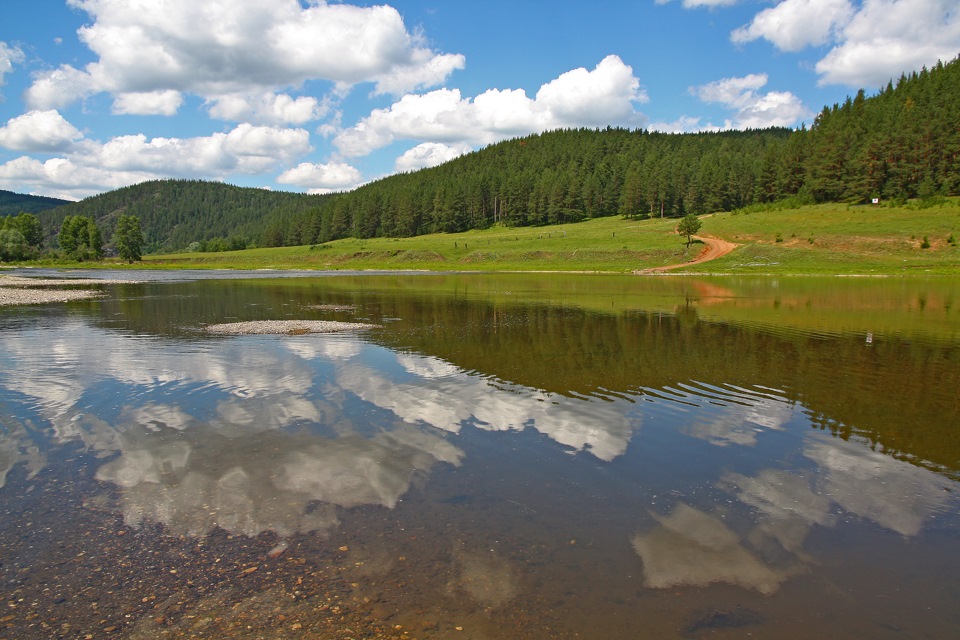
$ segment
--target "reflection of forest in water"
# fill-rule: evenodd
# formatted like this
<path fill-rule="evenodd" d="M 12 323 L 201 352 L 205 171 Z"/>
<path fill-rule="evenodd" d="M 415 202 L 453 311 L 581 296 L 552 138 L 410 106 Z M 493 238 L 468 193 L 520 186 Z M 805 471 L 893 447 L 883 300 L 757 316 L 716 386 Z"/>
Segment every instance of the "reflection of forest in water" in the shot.
<path fill-rule="evenodd" d="M 372 335 L 380 344 L 433 356 L 480 375 L 554 393 L 578 396 L 648 395 L 666 389 L 685 396 L 684 384 L 768 386 L 809 409 L 812 423 L 843 437 L 859 434 L 893 454 L 933 463 L 955 473 L 960 467 L 960 436 L 951 419 L 960 413 L 960 349 L 960 321 L 952 315 L 953 283 L 882 281 L 829 283 L 796 279 L 780 282 L 772 290 L 767 280 L 708 283 L 688 279 L 644 278 L 457 276 L 432 277 L 377 276 L 277 281 L 214 281 L 180 285 L 181 295 L 165 295 L 170 285 L 146 285 L 126 288 L 134 296 L 86 305 L 107 325 L 163 335 L 194 334 L 196 326 L 225 319 L 322 318 L 382 322 L 386 326 Z"/>
<path fill-rule="evenodd" d="M 694 307 L 680 307 L 674 315 L 640 312 L 618 316 L 602 316 L 577 310 L 539 307 L 525 309 L 526 318 L 498 324 L 493 309 L 455 324 L 438 322 L 428 329 L 412 328 L 404 345 L 436 355 L 462 367 L 550 391 L 577 394 L 644 394 L 645 390 L 672 389 L 691 381 L 708 385 L 769 386 L 811 409 L 813 422 L 844 437 L 856 432 L 889 450 L 945 465 L 956 472 L 960 456 L 960 436 L 951 418 L 960 414 L 960 345 L 919 344 L 896 338 L 877 340 L 868 345 L 863 335 L 822 336 L 803 333 L 772 333 L 760 329 L 699 321 Z M 497 326 L 493 333 L 480 328 L 476 340 L 469 333 L 471 328 L 486 322 Z M 394 331 L 389 338 L 401 340 Z"/>

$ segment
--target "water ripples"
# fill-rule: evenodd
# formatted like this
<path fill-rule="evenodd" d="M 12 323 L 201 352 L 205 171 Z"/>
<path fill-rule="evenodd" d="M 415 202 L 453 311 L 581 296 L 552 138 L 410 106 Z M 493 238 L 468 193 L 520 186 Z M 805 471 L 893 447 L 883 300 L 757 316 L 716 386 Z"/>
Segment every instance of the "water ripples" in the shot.
<path fill-rule="evenodd" d="M 679 383 L 674 386 L 666 386 L 658 388 L 641 387 L 641 395 L 654 401 L 663 401 L 691 407 L 701 407 L 707 404 L 723 407 L 731 406 L 746 407 L 768 406 L 771 402 L 787 404 L 791 403 L 785 391 L 757 385 L 749 388 L 732 384 L 718 385 L 693 380 Z"/>

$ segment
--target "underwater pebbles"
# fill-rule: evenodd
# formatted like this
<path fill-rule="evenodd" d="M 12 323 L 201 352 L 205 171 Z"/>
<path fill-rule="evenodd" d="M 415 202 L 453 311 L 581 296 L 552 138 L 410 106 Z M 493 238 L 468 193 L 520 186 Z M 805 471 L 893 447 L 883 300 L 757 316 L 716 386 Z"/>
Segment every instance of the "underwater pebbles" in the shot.
<path fill-rule="evenodd" d="M 207 332 L 231 335 L 301 335 L 321 333 L 335 333 L 371 329 L 378 325 L 351 322 L 298 320 L 269 320 L 265 321 L 252 321 L 228 323 L 210 325 L 206 327 Z"/>

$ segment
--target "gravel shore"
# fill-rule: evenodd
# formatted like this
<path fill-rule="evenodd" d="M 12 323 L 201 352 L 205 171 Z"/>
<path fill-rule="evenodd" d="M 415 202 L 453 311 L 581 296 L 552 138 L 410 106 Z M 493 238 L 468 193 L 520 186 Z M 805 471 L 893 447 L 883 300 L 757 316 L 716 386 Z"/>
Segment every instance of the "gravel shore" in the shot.
<path fill-rule="evenodd" d="M 57 303 L 102 297 L 103 293 L 97 290 L 83 289 L 66 289 L 58 288 L 63 286 L 118 284 L 116 280 L 76 279 L 47 279 L 0 275 L 0 306 Z"/>
<path fill-rule="evenodd" d="M 373 328 L 377 325 L 360 323 L 328 321 L 287 320 L 274 320 L 270 321 L 250 321 L 210 325 L 206 327 L 207 331 L 214 333 L 237 335 L 302 335 L 316 333 L 330 333 L 360 330 Z"/>
<path fill-rule="evenodd" d="M 102 293 L 96 291 L 82 290 L 67 290 L 47 289 L 43 290 L 33 289 L 14 289 L 0 286 L 0 306 L 43 304 L 64 302 L 102 297 Z"/>

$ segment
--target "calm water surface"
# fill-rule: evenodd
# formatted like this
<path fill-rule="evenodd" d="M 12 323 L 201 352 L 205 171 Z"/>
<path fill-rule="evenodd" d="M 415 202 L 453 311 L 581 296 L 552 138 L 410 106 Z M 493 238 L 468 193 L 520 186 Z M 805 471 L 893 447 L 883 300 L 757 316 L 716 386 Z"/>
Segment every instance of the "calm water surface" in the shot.
<path fill-rule="evenodd" d="M 593 276 L 420 275 L 197 279 L 147 274 L 147 283 L 102 285 L 106 298 L 57 306 L 0 308 L 0 632 L 3 637 L 484 638 L 948 638 L 960 634 L 960 281 L 918 279 L 708 279 Z M 338 335 L 214 336 L 203 330 L 210 323 L 271 319 L 325 319 L 374 323 L 378 328 Z"/>

